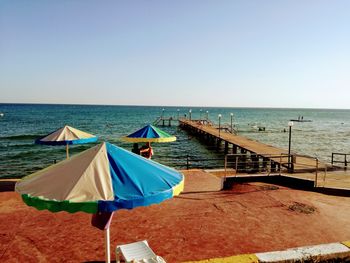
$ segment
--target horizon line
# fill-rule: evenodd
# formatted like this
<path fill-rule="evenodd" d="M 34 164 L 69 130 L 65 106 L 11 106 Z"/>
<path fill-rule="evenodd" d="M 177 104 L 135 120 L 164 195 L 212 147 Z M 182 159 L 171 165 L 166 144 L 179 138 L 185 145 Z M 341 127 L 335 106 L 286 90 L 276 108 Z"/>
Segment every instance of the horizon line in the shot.
<path fill-rule="evenodd" d="M 197 106 L 191 105 L 193 106 L 183 105 L 173 105 L 169 106 L 163 105 L 152 105 L 138 104 L 140 105 L 134 104 L 101 104 L 95 103 L 97 104 L 91 103 L 48 103 L 28 102 L 0 102 L 0 105 L 8 104 L 23 105 L 51 105 L 74 106 L 107 106 L 138 107 L 152 107 L 175 108 L 177 107 L 182 108 L 219 108 L 248 109 L 289 109 L 312 110 L 350 110 L 350 108 L 337 108 L 303 107 L 280 107 L 262 106 L 258 107 L 254 106 Z"/>

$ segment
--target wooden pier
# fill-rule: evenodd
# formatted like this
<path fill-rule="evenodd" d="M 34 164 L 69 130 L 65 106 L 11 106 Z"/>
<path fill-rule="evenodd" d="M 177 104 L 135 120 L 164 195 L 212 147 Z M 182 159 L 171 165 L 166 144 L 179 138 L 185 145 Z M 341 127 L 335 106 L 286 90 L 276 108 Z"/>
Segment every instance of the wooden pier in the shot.
<path fill-rule="evenodd" d="M 174 121 L 178 121 L 178 119 L 171 116 L 169 117 L 161 116 L 157 118 L 153 123 L 153 125 L 160 125 L 164 127 L 164 125 L 165 127 L 167 122 L 168 126 L 171 126 L 171 123 Z"/>
<path fill-rule="evenodd" d="M 282 167 L 287 168 L 289 172 L 299 172 L 312 171 L 330 168 L 326 164 L 321 162 L 316 158 L 294 154 L 288 155 L 287 150 L 272 146 L 241 136 L 235 134 L 227 130 L 226 127 L 218 127 L 213 125 L 208 122 L 204 122 L 201 120 L 191 120 L 180 117 L 179 122 L 180 127 L 190 132 L 195 136 L 202 138 L 208 142 L 216 145 L 218 149 L 224 145 L 224 150 L 225 154 L 241 155 L 243 156 L 249 154 L 252 161 L 256 163 L 261 159 L 263 163 L 269 162 L 271 166 L 271 169 L 276 171 Z M 240 157 L 241 159 L 246 157 Z"/>

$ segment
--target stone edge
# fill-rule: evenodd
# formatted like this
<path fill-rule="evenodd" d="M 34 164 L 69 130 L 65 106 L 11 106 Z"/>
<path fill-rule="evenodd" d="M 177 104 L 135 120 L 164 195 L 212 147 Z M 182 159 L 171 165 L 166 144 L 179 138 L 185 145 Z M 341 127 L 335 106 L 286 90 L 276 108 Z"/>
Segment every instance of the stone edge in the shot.
<path fill-rule="evenodd" d="M 272 262 L 276 263 L 283 262 L 305 262 L 303 261 L 312 262 L 327 262 L 328 260 L 331 262 L 335 259 L 345 259 L 350 260 L 350 241 L 343 241 L 345 242 L 332 243 L 301 247 L 293 248 L 281 251 L 276 251 L 263 253 L 249 254 L 245 254 L 227 257 L 207 259 L 195 261 L 187 261 L 183 263 L 245 263 Z"/>

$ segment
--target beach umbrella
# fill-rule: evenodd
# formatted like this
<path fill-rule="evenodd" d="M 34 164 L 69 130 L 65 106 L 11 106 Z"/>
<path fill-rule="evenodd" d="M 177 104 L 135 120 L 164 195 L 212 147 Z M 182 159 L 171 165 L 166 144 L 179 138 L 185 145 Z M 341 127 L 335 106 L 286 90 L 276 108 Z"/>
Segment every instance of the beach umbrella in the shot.
<path fill-rule="evenodd" d="M 169 134 L 154 126 L 149 124 L 142 128 L 127 136 L 123 137 L 123 139 L 129 142 L 135 142 L 133 143 L 144 142 L 155 142 L 159 143 L 176 141 L 176 137 Z"/>
<path fill-rule="evenodd" d="M 182 174 L 175 170 L 132 153 L 126 150 L 106 142 L 104 142 L 74 156 L 24 178 L 16 184 L 16 191 L 22 195 L 22 199 L 27 205 L 32 206 L 40 210 L 46 209 L 52 212 L 66 211 L 72 213 L 80 211 L 107 217 L 102 219 L 105 223 L 106 262 L 110 262 L 109 223 L 113 212 L 120 209 L 131 209 L 141 206 L 146 206 L 158 203 L 177 195 L 184 189 L 184 178 Z"/>
<path fill-rule="evenodd" d="M 35 139 L 35 144 L 56 145 L 66 145 L 66 152 L 67 160 L 69 157 L 69 145 L 78 144 L 82 144 L 87 143 L 96 142 L 98 138 L 95 136 L 90 134 L 66 125 L 66 126 L 62 127 L 55 131 L 36 140 Z"/>

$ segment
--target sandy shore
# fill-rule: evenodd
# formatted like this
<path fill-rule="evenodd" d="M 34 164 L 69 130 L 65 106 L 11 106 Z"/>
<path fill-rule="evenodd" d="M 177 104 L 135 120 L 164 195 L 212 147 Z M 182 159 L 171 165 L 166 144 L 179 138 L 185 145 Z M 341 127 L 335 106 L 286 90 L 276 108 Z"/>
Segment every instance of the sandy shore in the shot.
<path fill-rule="evenodd" d="M 350 240 L 350 230 L 348 226 L 350 215 L 350 198 L 330 196 L 317 193 L 295 190 L 284 187 L 257 183 L 235 184 L 231 190 L 218 191 L 221 181 L 202 171 L 186 171 L 186 191 L 180 196 L 157 205 L 129 210 L 122 210 L 115 213 L 111 226 L 112 259 L 114 256 L 114 249 L 116 245 L 147 239 L 153 250 L 169 262 L 178 262 L 230 256 L 239 254 L 272 251 L 294 247 Z M 103 232 L 90 226 L 90 215 L 82 213 L 70 214 L 65 212 L 55 213 L 40 211 L 25 205 L 18 194 L 2 188 L 0 194 L 0 262 L 87 262 L 104 260 L 104 247 Z"/>

